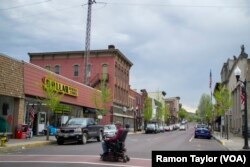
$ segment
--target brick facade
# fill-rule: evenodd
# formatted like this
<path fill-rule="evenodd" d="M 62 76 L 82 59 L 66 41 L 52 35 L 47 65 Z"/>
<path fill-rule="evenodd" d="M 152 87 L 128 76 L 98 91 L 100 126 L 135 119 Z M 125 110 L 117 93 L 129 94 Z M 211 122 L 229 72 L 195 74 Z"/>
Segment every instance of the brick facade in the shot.
<path fill-rule="evenodd" d="M 24 94 L 23 75 L 24 77 L 23 70 L 23 63 L 20 61 L 18 61 L 5 55 L 0 54 L 0 124 L 1 128 L 0 129 L 0 133 L 3 132 L 8 132 L 8 134 L 15 134 L 15 128 L 19 123 L 23 123 L 24 105 Z"/>
<path fill-rule="evenodd" d="M 108 49 L 100 50 L 91 50 L 88 63 L 90 66 L 89 81 L 88 85 L 95 88 L 99 88 L 102 74 L 107 74 L 106 83 L 110 91 L 112 97 L 112 101 L 109 105 L 108 111 L 105 116 L 102 120 L 102 124 L 106 124 L 114 122 L 117 120 L 119 120 L 125 123 L 129 121 L 129 119 L 133 119 L 133 114 L 123 111 L 125 110 L 127 111 L 129 107 L 128 103 L 129 91 L 129 70 L 133 64 L 117 49 L 116 50 L 114 46 L 110 47 L 110 45 Z M 70 51 L 66 52 L 56 52 L 34 53 L 29 53 L 30 58 L 30 62 L 39 66 L 45 68 L 49 66 L 51 71 L 55 71 L 55 67 L 58 66 L 60 67 L 60 74 L 68 78 L 78 82 L 83 83 L 84 75 L 85 71 L 84 64 L 84 51 Z M 74 68 L 76 64 L 79 67 L 78 76 L 74 76 Z"/>

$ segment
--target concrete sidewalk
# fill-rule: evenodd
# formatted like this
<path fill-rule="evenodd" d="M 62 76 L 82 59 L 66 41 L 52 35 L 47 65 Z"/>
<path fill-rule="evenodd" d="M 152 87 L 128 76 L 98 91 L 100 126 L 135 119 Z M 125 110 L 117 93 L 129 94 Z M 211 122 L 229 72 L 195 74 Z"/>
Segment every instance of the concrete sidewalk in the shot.
<path fill-rule="evenodd" d="M 40 146 L 56 143 L 56 140 L 55 136 L 50 136 L 48 141 L 47 139 L 46 141 L 46 136 L 34 136 L 34 137 L 26 139 L 9 139 L 9 141 L 4 145 L 6 146 L 0 146 L 0 154 L 3 153 L 11 152 L 12 151 L 16 151 L 28 148 Z"/>
<path fill-rule="evenodd" d="M 213 137 L 224 146 L 230 151 L 242 151 L 242 150 L 246 151 L 250 151 L 250 149 L 248 150 L 243 149 L 244 143 L 244 139 L 243 137 L 239 137 L 232 135 L 227 139 L 227 138 L 221 136 L 220 132 L 213 132 Z M 249 140 L 248 138 L 248 143 L 250 144 Z"/>
<path fill-rule="evenodd" d="M 9 152 L 14 151 L 22 150 L 23 149 L 35 147 L 40 146 L 52 144 L 56 144 L 56 140 L 55 136 L 50 136 L 48 141 L 47 139 L 46 141 L 46 136 L 33 136 L 32 138 L 24 139 L 9 139 L 5 146 L 0 146 L 0 154 Z M 128 135 L 140 134 L 144 132 L 129 132 Z"/>

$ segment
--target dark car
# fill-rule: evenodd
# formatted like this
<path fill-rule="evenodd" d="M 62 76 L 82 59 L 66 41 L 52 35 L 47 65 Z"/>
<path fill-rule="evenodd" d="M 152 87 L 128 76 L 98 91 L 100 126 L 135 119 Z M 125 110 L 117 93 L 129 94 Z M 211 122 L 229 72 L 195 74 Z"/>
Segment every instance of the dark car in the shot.
<path fill-rule="evenodd" d="M 209 129 L 204 127 L 197 127 L 195 130 L 195 132 L 194 137 L 197 138 L 204 138 L 211 139 L 211 133 Z"/>
<path fill-rule="evenodd" d="M 57 143 L 60 145 L 64 144 L 65 141 L 75 141 L 79 143 L 79 144 L 83 144 L 87 143 L 87 140 L 93 138 L 97 139 L 98 142 L 102 141 L 103 137 L 103 129 L 104 129 L 102 125 L 97 125 L 94 120 L 93 118 L 71 118 L 70 121 L 69 119 L 65 125 L 65 126 L 58 128 L 58 130 L 56 134 Z"/>

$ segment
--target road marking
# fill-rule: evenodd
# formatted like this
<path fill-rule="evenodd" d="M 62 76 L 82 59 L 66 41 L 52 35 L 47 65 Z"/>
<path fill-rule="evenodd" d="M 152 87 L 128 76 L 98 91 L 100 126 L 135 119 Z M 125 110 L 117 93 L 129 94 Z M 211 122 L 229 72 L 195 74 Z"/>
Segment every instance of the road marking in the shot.
<path fill-rule="evenodd" d="M 142 166 L 126 165 L 116 164 L 106 163 L 102 163 L 86 162 L 77 162 L 61 161 L 0 161 L 0 163 L 4 163 L 2 162 L 7 163 L 47 163 L 60 164 L 64 163 L 63 164 L 67 163 L 65 164 L 89 164 L 94 165 L 109 166 L 127 167 L 144 167 Z"/>
<path fill-rule="evenodd" d="M 102 161 L 100 160 L 100 156 L 94 155 L 43 155 L 37 154 L 33 155 L 29 154 L 25 155 L 26 154 L 20 155 L 16 155 L 12 154 L 14 155 L 0 155 L 0 164 L 3 163 L 45 163 L 50 164 L 48 163 L 57 164 L 63 164 L 61 163 L 68 164 L 87 164 L 105 166 L 109 166 L 126 167 L 124 166 L 131 167 L 146 167 L 150 165 L 152 160 L 151 159 L 139 158 L 130 158 L 130 161 L 125 164 L 113 163 L 115 162 Z"/>
<path fill-rule="evenodd" d="M 193 139 L 193 135 L 189 140 L 190 143 Z"/>
<path fill-rule="evenodd" d="M 53 155 L 45 154 L 47 155 L 41 154 L 19 154 L 13 155 L 15 154 L 11 154 L 7 155 L 0 155 L 0 157 L 5 157 L 3 156 L 8 157 L 14 156 L 14 157 L 18 156 L 23 157 L 21 156 L 26 156 L 37 157 L 35 156 L 39 157 L 43 156 L 46 157 L 48 156 L 49 157 L 53 156 L 58 157 L 65 157 L 63 156 L 71 157 L 69 156 L 75 157 L 77 156 L 82 157 L 99 157 L 101 156 L 93 155 Z M 131 158 L 129 159 L 142 160 L 146 160 L 151 161 L 151 159 L 143 158 Z"/>

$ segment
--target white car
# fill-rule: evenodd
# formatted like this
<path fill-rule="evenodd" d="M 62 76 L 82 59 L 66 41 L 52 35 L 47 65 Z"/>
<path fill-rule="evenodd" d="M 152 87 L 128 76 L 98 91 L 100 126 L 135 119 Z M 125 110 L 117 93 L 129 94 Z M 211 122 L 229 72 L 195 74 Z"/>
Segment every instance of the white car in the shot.
<path fill-rule="evenodd" d="M 104 132 L 103 133 L 104 137 L 106 137 L 110 138 L 114 136 L 115 136 L 115 135 L 117 131 L 117 129 L 115 125 L 113 124 L 107 124 L 109 125 L 104 125 Z"/>
<path fill-rule="evenodd" d="M 186 130 L 186 126 L 182 124 L 182 125 L 179 126 L 179 130 Z"/>

